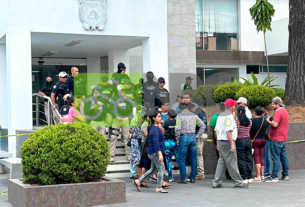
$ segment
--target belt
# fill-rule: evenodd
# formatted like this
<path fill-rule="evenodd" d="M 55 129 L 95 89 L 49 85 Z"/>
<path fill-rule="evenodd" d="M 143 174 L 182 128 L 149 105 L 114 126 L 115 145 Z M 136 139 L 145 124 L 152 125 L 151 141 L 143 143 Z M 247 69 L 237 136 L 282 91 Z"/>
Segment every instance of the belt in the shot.
<path fill-rule="evenodd" d="M 180 137 L 187 135 L 195 135 L 195 133 L 187 133 L 183 134 L 180 134 Z"/>

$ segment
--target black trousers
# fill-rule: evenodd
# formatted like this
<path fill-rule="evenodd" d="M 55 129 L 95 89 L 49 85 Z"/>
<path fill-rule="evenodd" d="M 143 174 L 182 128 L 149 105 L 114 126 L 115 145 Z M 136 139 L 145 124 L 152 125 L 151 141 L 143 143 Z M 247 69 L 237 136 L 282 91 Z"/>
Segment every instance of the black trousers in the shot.
<path fill-rule="evenodd" d="M 236 141 L 236 147 L 237 153 L 238 165 L 241 176 L 243 180 L 252 178 L 253 162 L 252 150 L 251 143 L 251 139 L 249 138 L 238 138 Z"/>

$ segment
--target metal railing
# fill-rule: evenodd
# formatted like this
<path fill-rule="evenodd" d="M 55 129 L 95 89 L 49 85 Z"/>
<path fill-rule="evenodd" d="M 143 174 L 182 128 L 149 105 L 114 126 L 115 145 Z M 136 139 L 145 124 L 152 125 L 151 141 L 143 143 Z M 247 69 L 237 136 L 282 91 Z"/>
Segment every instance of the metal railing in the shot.
<path fill-rule="evenodd" d="M 47 124 L 48 125 L 57 125 L 60 121 L 60 117 L 61 117 L 57 109 L 53 109 L 53 104 L 50 97 L 44 96 L 44 97 L 37 93 L 35 93 L 31 95 L 34 97 L 35 97 L 35 103 L 33 103 L 33 106 L 35 106 L 35 111 L 32 112 L 36 114 L 35 115 L 33 118 L 34 119 L 36 123 L 36 127 L 39 127 L 39 122 L 41 121 Z M 40 118 L 40 114 L 44 114 L 46 118 L 47 119 L 44 119 Z M 44 106 L 44 111 L 39 110 L 39 106 Z M 43 100 L 44 104 L 40 103 L 40 99 L 43 98 Z"/>

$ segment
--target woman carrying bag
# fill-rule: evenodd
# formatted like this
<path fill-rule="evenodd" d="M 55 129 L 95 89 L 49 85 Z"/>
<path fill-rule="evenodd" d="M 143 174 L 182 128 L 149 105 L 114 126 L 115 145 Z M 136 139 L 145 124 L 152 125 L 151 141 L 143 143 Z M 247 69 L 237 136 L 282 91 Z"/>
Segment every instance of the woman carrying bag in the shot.
<path fill-rule="evenodd" d="M 256 176 L 253 180 L 253 182 L 259 182 L 264 181 L 264 172 L 265 168 L 264 157 L 264 153 L 266 141 L 267 138 L 269 141 L 269 136 L 268 131 L 269 125 L 267 121 L 265 121 L 264 117 L 262 117 L 264 111 L 262 107 L 259 106 L 255 108 L 255 118 L 252 118 L 252 127 L 250 131 L 250 136 L 252 141 L 252 147 L 254 150 L 254 158 L 255 162 Z"/>

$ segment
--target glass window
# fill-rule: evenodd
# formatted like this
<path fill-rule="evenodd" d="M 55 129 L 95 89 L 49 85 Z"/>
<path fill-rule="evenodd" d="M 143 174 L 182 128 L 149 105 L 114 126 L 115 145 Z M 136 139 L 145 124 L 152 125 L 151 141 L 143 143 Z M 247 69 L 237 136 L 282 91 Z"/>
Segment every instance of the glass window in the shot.
<path fill-rule="evenodd" d="M 287 70 L 287 66 L 269 66 L 269 72 L 285 72 L 286 74 Z M 267 72 L 267 66 L 263 66 L 263 72 Z"/>
<path fill-rule="evenodd" d="M 260 66 L 258 65 L 247 65 L 247 74 L 251 74 L 251 72 L 255 74 L 259 74 L 260 69 L 259 71 Z"/>
<path fill-rule="evenodd" d="M 196 0 L 195 8 L 196 22 L 196 28 L 197 50 L 238 50 L 238 33 L 239 29 L 238 24 L 238 0 Z M 202 29 L 201 21 L 204 21 L 204 25 Z"/>

